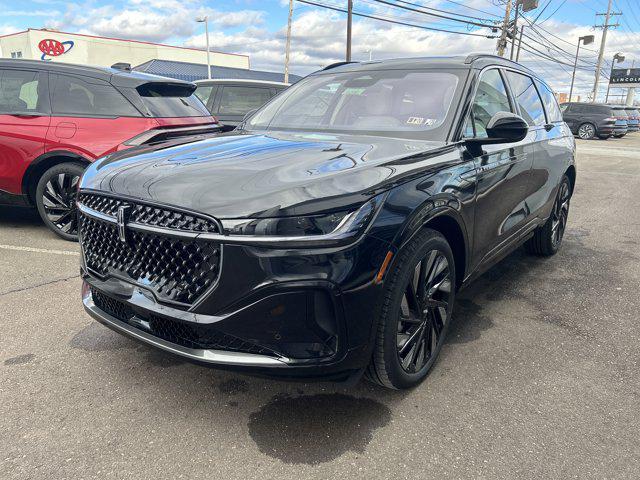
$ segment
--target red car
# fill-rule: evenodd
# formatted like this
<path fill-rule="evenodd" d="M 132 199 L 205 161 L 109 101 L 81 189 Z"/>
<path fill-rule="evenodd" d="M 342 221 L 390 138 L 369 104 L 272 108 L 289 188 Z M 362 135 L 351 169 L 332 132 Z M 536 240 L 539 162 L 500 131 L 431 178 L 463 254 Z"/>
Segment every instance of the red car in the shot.
<path fill-rule="evenodd" d="M 110 153 L 139 145 L 163 141 L 177 136 L 210 134 L 220 130 L 217 121 L 194 94 L 196 86 L 190 83 L 134 72 L 126 65 L 118 65 L 114 68 L 100 68 L 29 60 L 0 60 L 0 203 L 35 205 L 46 225 L 63 238 L 74 241 L 77 237 L 77 219 L 75 202 L 76 186 L 85 167 L 91 162 Z"/>

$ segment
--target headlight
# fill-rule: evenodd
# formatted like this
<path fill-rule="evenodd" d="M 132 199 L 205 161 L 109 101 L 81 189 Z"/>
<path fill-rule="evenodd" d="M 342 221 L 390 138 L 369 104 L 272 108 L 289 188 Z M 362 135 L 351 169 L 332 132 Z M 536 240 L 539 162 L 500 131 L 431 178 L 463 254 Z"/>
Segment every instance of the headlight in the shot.
<path fill-rule="evenodd" d="M 375 215 L 381 202 L 376 197 L 355 210 L 350 210 L 327 214 L 298 217 L 290 217 L 255 219 L 231 219 L 221 220 L 226 243 L 237 243 L 263 245 L 267 245 L 285 248 L 312 246 L 336 246 L 350 243 L 354 241 L 365 232 Z"/>

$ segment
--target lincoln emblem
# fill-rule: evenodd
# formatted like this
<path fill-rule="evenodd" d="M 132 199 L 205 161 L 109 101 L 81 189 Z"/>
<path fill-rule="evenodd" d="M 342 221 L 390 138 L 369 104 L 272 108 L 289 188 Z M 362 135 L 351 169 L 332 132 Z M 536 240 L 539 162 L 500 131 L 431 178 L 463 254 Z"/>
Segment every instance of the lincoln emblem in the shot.
<path fill-rule="evenodd" d="M 118 208 L 117 213 L 118 235 L 120 241 L 126 244 L 127 240 L 126 229 L 126 224 L 128 220 L 131 208 L 131 205 L 123 205 Z"/>

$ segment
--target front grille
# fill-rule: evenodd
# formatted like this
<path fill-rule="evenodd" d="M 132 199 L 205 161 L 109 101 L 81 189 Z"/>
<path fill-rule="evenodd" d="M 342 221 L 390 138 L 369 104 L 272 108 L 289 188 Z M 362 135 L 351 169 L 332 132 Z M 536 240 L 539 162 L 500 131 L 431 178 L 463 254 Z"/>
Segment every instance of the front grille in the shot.
<path fill-rule="evenodd" d="M 129 219 L 130 222 L 188 232 L 211 233 L 219 233 L 218 224 L 211 219 L 184 212 L 176 209 L 123 200 L 113 197 L 84 192 L 79 195 L 79 203 L 98 212 L 115 218 L 120 206 L 130 205 L 132 209 Z"/>
<path fill-rule="evenodd" d="M 220 271 L 221 253 L 220 244 L 195 238 L 174 237 L 162 234 L 127 228 L 127 242 L 120 241 L 116 224 L 80 214 L 80 237 L 86 266 L 93 273 L 100 277 L 116 276 L 132 282 L 152 291 L 160 301 L 170 303 L 187 309 L 211 286 L 216 282 Z M 103 209 L 101 213 L 111 212 L 120 200 L 108 200 L 83 205 L 92 205 Z M 144 218 L 149 218 L 148 225 L 160 218 L 150 211 Z M 182 225 L 184 219 L 174 220 L 170 225 Z M 139 212 L 146 212 L 147 205 L 134 205 L 141 208 Z M 86 201 L 83 195 L 81 202 Z"/>
<path fill-rule="evenodd" d="M 220 332 L 208 325 L 188 323 L 157 316 L 153 314 L 147 315 L 136 313 L 124 302 L 109 297 L 95 288 L 91 288 L 93 302 L 98 308 L 121 321 L 127 323 L 135 315 L 139 318 L 148 322 L 149 330 L 142 330 L 169 342 L 191 349 L 208 349 L 232 351 L 274 356 L 279 356 L 274 351 L 251 342 Z M 135 323 L 135 327 L 141 330 Z"/>

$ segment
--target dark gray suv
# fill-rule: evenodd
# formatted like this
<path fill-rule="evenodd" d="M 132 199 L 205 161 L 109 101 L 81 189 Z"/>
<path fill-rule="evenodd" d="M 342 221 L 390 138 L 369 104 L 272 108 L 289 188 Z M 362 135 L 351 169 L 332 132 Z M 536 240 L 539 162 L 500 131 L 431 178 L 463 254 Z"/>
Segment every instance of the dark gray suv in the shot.
<path fill-rule="evenodd" d="M 616 125 L 616 116 L 612 111 L 611 106 L 605 104 L 587 103 L 578 103 L 572 102 L 559 105 L 563 115 L 563 120 L 567 123 L 573 134 L 582 139 L 591 139 L 597 136 L 599 139 L 606 139 L 614 135 L 624 135 L 626 132 L 626 123 L 623 130 L 622 125 Z"/>

